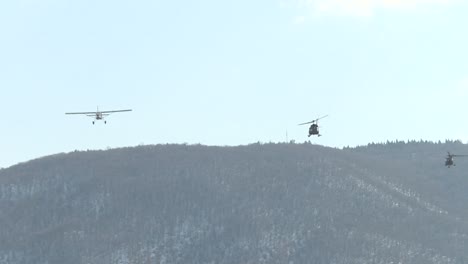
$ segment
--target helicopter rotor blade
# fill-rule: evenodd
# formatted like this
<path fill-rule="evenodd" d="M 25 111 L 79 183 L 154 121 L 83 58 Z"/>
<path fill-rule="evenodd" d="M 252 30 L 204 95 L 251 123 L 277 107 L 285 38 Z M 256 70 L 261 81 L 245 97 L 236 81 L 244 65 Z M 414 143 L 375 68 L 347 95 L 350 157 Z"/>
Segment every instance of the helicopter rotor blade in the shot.
<path fill-rule="evenodd" d="M 315 120 L 316 121 L 317 121 L 326 117 L 328 117 L 328 115 L 327 115 L 320 117 Z"/>
<path fill-rule="evenodd" d="M 312 121 L 304 123 L 298 124 L 299 125 L 303 125 L 315 123 L 317 121 L 314 121 L 316 120 Z"/>
<path fill-rule="evenodd" d="M 328 117 L 328 115 L 327 115 L 320 117 L 312 121 L 304 123 L 299 124 L 297 125 L 302 125 L 309 124 L 318 123 L 318 120 L 322 119 L 326 117 Z"/>

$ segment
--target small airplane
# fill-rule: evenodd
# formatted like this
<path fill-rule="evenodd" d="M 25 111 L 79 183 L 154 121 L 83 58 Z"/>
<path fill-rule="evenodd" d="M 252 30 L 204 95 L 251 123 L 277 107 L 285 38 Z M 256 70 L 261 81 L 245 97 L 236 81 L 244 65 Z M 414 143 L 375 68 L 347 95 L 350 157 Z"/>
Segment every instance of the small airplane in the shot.
<path fill-rule="evenodd" d="M 312 124 L 309 128 L 309 133 L 308 137 L 310 137 L 312 135 L 317 135 L 319 137 L 322 135 L 319 132 L 318 120 L 322 119 L 328 116 L 329 115 L 325 115 L 312 121 L 304 123 L 299 124 L 299 125 Z"/>
<path fill-rule="evenodd" d="M 104 111 L 100 111 L 98 107 L 97 110 L 94 112 L 74 112 L 64 113 L 67 115 L 85 115 L 90 117 L 94 117 L 92 118 L 96 119 L 92 121 L 93 125 L 95 124 L 95 120 L 99 120 L 103 120 L 105 124 L 107 123 L 105 119 L 104 121 L 104 117 L 105 117 L 111 114 L 111 113 L 124 112 L 132 111 L 131 109 L 117 110 Z"/>
<path fill-rule="evenodd" d="M 468 155 L 459 155 L 451 154 L 449 151 L 448 154 L 446 158 L 445 165 L 446 166 L 449 168 L 452 166 L 455 166 L 454 159 L 452 158 L 457 157 L 464 157 L 468 156 Z"/>

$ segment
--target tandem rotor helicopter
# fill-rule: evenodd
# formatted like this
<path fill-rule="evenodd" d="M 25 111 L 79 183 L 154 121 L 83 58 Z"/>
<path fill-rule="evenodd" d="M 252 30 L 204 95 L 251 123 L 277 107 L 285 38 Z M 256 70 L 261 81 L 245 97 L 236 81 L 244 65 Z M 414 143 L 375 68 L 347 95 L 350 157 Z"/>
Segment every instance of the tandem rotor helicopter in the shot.
<path fill-rule="evenodd" d="M 317 135 L 319 138 L 321 135 L 319 131 L 318 121 L 328 116 L 329 115 L 325 115 L 312 121 L 304 123 L 298 124 L 301 125 L 311 124 L 311 126 L 309 128 L 309 133 L 308 137 L 312 136 L 313 135 Z"/>
<path fill-rule="evenodd" d="M 445 165 L 446 166 L 449 168 L 456 165 L 453 158 L 456 157 L 467 157 L 468 155 L 459 155 L 451 154 L 449 151 L 448 154 L 446 158 Z"/>

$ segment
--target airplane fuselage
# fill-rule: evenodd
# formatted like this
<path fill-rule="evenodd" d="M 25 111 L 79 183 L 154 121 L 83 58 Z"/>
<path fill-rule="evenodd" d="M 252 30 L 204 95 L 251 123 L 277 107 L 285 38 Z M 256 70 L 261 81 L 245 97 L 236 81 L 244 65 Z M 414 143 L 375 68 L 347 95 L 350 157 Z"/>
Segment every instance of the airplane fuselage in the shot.
<path fill-rule="evenodd" d="M 102 120 L 103 118 L 103 114 L 100 112 L 96 112 L 96 114 L 95 119 L 98 120 Z"/>

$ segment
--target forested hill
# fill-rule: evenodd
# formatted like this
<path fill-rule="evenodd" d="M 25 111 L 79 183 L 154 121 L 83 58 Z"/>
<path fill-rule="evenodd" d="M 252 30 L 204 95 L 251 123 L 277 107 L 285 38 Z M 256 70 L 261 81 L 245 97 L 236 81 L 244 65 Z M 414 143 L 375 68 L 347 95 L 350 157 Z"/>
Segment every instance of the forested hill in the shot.
<path fill-rule="evenodd" d="M 335 149 L 309 144 L 257 144 L 235 147 L 210 147 L 198 145 L 162 145 L 60 154 L 39 159 L 0 170 L 0 264 L 67 264 L 185 263 L 284 263 L 351 264 L 408 263 L 417 264 L 440 263 L 468 263 L 468 159 L 456 159 L 457 167 L 444 168 L 444 159 L 447 151 L 468 154 L 468 146 L 457 142 L 435 144 L 426 142 L 391 142 L 355 148 Z"/>

